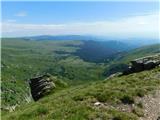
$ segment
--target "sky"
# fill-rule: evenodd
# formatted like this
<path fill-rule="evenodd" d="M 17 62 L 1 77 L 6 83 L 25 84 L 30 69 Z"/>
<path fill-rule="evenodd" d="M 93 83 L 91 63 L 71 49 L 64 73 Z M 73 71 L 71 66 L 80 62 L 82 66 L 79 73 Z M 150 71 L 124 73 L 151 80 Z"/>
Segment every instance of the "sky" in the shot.
<path fill-rule="evenodd" d="M 67 34 L 105 36 L 111 38 L 134 38 L 132 37 L 139 38 L 152 38 L 157 39 L 159 36 L 159 32 L 158 28 L 159 22 L 159 6 L 158 2 L 129 2 L 125 1 L 117 2 L 81 2 L 48 2 L 23 2 L 25 1 L 19 2 L 13 2 L 2 2 L 1 6 L 2 14 L 1 24 L 2 28 L 2 37 L 18 37 L 22 36 L 45 35 L 67 35 Z"/>

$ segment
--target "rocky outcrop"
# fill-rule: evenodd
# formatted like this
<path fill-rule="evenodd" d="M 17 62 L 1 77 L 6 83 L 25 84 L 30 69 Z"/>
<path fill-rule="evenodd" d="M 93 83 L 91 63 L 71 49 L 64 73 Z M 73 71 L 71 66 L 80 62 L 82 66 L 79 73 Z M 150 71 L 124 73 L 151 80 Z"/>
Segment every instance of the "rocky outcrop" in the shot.
<path fill-rule="evenodd" d="M 131 66 L 129 66 L 129 68 L 123 72 L 123 75 L 125 75 L 133 73 L 142 71 L 147 70 L 149 70 L 156 67 L 156 66 L 160 65 L 160 54 L 156 54 L 156 55 L 149 56 L 133 60 L 132 62 L 131 60 Z"/>
<path fill-rule="evenodd" d="M 44 75 L 30 79 L 29 85 L 30 83 L 31 93 L 33 98 L 36 102 L 38 100 L 52 91 L 53 88 L 54 90 L 55 86 L 55 85 L 53 81 L 52 80 L 50 75 L 46 74 L 47 75 Z"/>

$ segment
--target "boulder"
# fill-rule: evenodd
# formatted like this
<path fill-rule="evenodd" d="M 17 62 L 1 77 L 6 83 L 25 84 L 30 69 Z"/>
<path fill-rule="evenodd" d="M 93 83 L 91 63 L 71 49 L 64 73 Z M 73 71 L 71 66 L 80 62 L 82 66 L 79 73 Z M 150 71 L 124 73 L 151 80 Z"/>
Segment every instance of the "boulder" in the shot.
<path fill-rule="evenodd" d="M 142 71 L 147 70 L 149 70 L 155 68 L 155 67 L 160 65 L 160 54 L 156 54 L 156 55 L 149 56 L 137 59 L 131 61 L 131 66 L 129 66 L 129 68 L 124 71 L 123 70 L 123 75 L 125 75 L 133 73 Z"/>
<path fill-rule="evenodd" d="M 31 94 L 34 100 L 36 101 L 43 97 L 44 96 L 50 93 L 55 87 L 55 85 L 53 81 L 52 80 L 50 75 L 43 75 L 41 76 L 40 76 L 30 79 L 29 83 L 30 85 L 31 90 Z"/>
<path fill-rule="evenodd" d="M 141 60 L 137 60 L 139 61 L 133 60 L 135 61 L 131 61 L 132 66 L 131 67 L 132 70 L 138 72 L 143 70 L 143 61 Z"/>

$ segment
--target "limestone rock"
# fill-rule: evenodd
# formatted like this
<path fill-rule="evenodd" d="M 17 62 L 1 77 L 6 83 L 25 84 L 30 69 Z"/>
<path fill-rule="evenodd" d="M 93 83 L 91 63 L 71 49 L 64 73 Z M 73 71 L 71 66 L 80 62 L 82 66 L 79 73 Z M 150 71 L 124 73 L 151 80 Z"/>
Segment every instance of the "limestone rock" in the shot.
<path fill-rule="evenodd" d="M 55 85 L 53 81 L 52 80 L 50 75 L 44 75 L 37 77 L 30 79 L 29 85 L 30 83 L 31 93 L 33 98 L 36 102 L 38 100 L 52 91 L 55 87 Z"/>

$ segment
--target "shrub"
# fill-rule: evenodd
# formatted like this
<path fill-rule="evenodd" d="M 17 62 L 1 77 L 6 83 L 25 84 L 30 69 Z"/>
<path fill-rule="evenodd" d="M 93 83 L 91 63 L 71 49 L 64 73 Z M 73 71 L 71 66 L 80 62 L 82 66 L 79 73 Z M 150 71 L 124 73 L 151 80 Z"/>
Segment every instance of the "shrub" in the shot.
<path fill-rule="evenodd" d="M 136 96 L 143 97 L 145 95 L 146 91 L 145 89 L 138 89 L 136 94 L 138 95 Z"/>
<path fill-rule="evenodd" d="M 128 95 L 124 95 L 121 99 L 122 103 L 127 104 L 133 104 L 134 102 L 134 98 L 133 97 Z"/>

